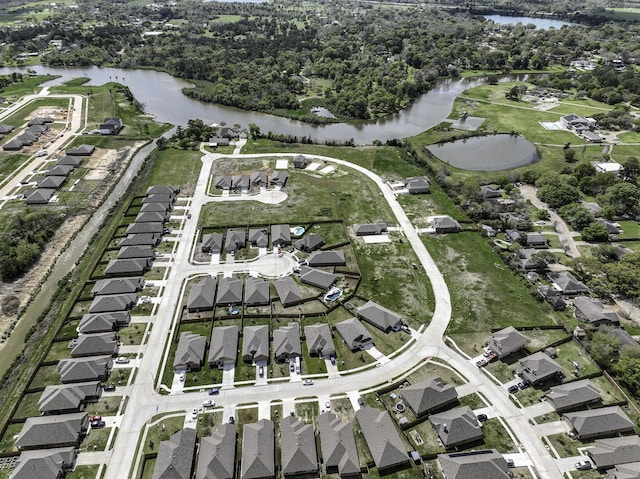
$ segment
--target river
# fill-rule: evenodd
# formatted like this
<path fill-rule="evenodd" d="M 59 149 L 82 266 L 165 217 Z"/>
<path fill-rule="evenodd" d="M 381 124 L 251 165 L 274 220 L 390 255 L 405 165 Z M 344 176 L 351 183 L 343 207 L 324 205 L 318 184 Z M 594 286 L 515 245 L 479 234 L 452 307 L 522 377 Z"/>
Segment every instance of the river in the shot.
<path fill-rule="evenodd" d="M 189 82 L 171 76 L 165 73 L 149 70 L 90 67 L 78 68 L 56 68 L 41 66 L 30 67 L 39 74 L 58 75 L 62 77 L 42 85 L 53 86 L 73 78 L 86 77 L 91 79 L 88 85 L 101 85 L 110 81 L 116 81 L 128 86 L 137 100 L 145 104 L 147 112 L 154 115 L 158 121 L 185 126 L 189 119 L 199 118 L 208 123 L 220 123 L 224 121 L 227 125 L 240 124 L 245 128 L 251 123 L 257 124 L 263 133 L 270 132 L 310 137 L 319 141 L 353 139 L 356 144 L 371 144 L 376 140 L 385 141 L 391 139 L 413 136 L 438 124 L 449 115 L 455 97 L 463 91 L 483 83 L 482 78 L 446 80 L 427 93 L 421 96 L 409 107 L 399 112 L 377 120 L 323 125 L 313 125 L 268 114 L 229 107 L 217 104 L 200 102 L 186 97 L 182 92 L 182 88 L 190 86 Z M 9 74 L 14 71 L 27 71 L 14 68 L 0 68 L 0 74 Z"/>

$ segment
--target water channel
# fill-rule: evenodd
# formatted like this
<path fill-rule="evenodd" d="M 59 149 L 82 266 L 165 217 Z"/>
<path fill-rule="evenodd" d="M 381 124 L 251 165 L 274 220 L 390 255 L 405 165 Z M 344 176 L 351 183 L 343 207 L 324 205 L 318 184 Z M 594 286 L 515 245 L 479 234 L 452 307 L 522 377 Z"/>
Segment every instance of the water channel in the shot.
<path fill-rule="evenodd" d="M 517 16 L 489 15 L 484 15 L 484 18 L 500 25 L 514 25 L 519 23 L 525 25 L 533 24 L 536 28 L 541 29 L 555 28 L 558 29 L 566 25 L 568 26 L 573 24 L 564 21 L 552 19 L 531 17 Z"/>

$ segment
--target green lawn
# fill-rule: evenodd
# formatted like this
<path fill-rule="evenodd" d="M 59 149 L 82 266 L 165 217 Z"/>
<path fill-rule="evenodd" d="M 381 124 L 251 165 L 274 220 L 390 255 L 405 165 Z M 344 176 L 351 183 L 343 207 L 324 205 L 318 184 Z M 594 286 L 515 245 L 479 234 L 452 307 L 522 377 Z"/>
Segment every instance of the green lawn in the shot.
<path fill-rule="evenodd" d="M 65 479 L 96 479 L 99 467 L 99 465 L 82 465 L 77 467 L 71 472 L 67 473 Z"/>
<path fill-rule="evenodd" d="M 109 396 L 107 397 L 102 397 L 98 402 L 94 403 L 87 404 L 85 408 L 85 412 L 89 415 L 94 415 L 111 416 L 116 414 L 122 400 L 122 396 Z"/>
<path fill-rule="evenodd" d="M 155 159 L 148 183 L 150 185 L 175 185 L 181 187 L 181 193 L 188 195 L 192 193 L 202 164 L 200 160 L 202 153 L 198 151 L 186 150 L 181 150 L 173 148 L 154 152 L 153 155 Z"/>
<path fill-rule="evenodd" d="M 583 448 L 594 443 L 585 443 L 571 438 L 565 433 L 558 434 L 547 436 L 547 438 L 555 448 L 561 458 L 579 455 L 578 448 Z"/>
<path fill-rule="evenodd" d="M 56 365 L 50 365 L 48 366 L 41 366 L 38 370 L 33 379 L 29 385 L 29 389 L 33 389 L 40 388 L 50 385 L 60 384 L 61 383 L 59 374 Z"/>
<path fill-rule="evenodd" d="M 17 419 L 18 418 L 38 417 L 40 414 L 38 406 L 38 403 L 42 395 L 41 391 L 24 395 L 13 417 Z"/>
<path fill-rule="evenodd" d="M 146 327 L 147 327 L 147 323 L 140 323 L 136 322 L 131 324 L 128 326 L 119 330 L 118 335 L 124 346 L 125 345 L 138 345 L 142 344 L 142 341 Z"/>
<path fill-rule="evenodd" d="M 102 428 L 100 429 L 91 429 L 86 437 L 80 446 L 79 452 L 104 451 L 106 447 L 108 438 L 112 428 Z"/>
<path fill-rule="evenodd" d="M 146 439 L 144 446 L 144 454 L 150 454 L 158 451 L 158 448 L 161 441 L 168 440 L 172 434 L 182 429 L 184 424 L 184 416 L 178 416 L 164 419 L 152 426 L 148 428 Z"/>

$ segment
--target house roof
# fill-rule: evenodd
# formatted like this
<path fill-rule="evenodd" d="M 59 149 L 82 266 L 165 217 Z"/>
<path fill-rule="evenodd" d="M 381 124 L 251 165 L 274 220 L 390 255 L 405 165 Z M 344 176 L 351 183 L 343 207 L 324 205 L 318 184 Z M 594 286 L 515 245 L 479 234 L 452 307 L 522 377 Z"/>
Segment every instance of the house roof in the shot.
<path fill-rule="evenodd" d="M 309 233 L 302 238 L 298 240 L 294 243 L 294 247 L 299 250 L 306 251 L 313 251 L 321 247 L 324 243 L 324 238 L 317 234 L 313 233 Z"/>
<path fill-rule="evenodd" d="M 275 245 L 281 244 L 287 245 L 291 244 L 290 224 L 277 224 L 271 226 L 271 236 L 272 244 Z"/>
<path fill-rule="evenodd" d="M 250 179 L 249 175 L 243 175 L 234 175 L 232 178 L 232 188 L 237 189 L 248 189 L 250 186 Z"/>
<path fill-rule="evenodd" d="M 545 236 L 541 233 L 539 232 L 530 232 L 526 233 L 526 243 L 530 245 L 541 245 L 541 244 L 545 245 L 547 244 L 547 240 Z"/>
<path fill-rule="evenodd" d="M 57 367 L 62 383 L 88 381 L 105 377 L 112 362 L 111 356 L 101 356 L 97 357 L 78 358 L 68 359 L 63 359 L 59 361 Z"/>
<path fill-rule="evenodd" d="M 226 246 L 225 248 L 227 252 L 234 252 L 246 246 L 246 234 L 244 229 L 231 229 L 227 231 L 225 241 Z"/>
<path fill-rule="evenodd" d="M 320 270 L 313 268 L 302 266 L 300 274 L 300 280 L 302 283 L 309 284 L 316 287 L 324 289 L 328 289 L 337 281 L 337 276 L 331 273 Z"/>
<path fill-rule="evenodd" d="M 360 467 L 357 448 L 351 423 L 341 421 L 339 417 L 330 412 L 326 412 L 318 417 L 318 428 L 320 435 L 321 446 L 323 462 L 326 468 L 337 468 L 339 474 L 343 477 L 347 475 L 356 474 L 360 473 Z"/>
<path fill-rule="evenodd" d="M 162 203 L 158 202 L 156 203 L 146 203 L 142 205 L 140 209 L 140 213 L 147 213 L 151 212 L 164 213 L 169 211 L 172 209 L 172 205 L 167 202 Z"/>
<path fill-rule="evenodd" d="M 270 183 L 271 185 L 282 186 L 280 187 L 285 186 L 286 183 L 289 175 L 286 172 L 282 171 L 274 171 L 271 176 Z"/>
<path fill-rule="evenodd" d="M 139 275 L 143 273 L 151 266 L 152 260 L 149 258 L 135 258 L 133 259 L 118 259 L 109 261 L 105 269 L 105 275 Z"/>
<path fill-rule="evenodd" d="M 247 326 L 243 328 L 243 336 L 242 353 L 243 357 L 247 357 L 251 356 L 254 360 L 268 360 L 269 356 L 269 328 L 265 325 L 259 325 L 257 326 Z"/>
<path fill-rule="evenodd" d="M 206 276 L 206 277 L 194 285 L 191 288 L 187 303 L 187 309 L 212 309 L 214 305 L 215 293 L 217 283 L 216 279 L 210 276 Z"/>
<path fill-rule="evenodd" d="M 67 165 L 57 165 L 59 166 L 55 166 L 47 171 L 45 173 L 46 176 L 61 176 L 65 177 L 69 175 L 73 170 L 73 166 Z"/>
<path fill-rule="evenodd" d="M 227 190 L 231 189 L 232 185 L 232 177 L 228 175 L 220 175 L 215 177 L 215 188 L 225 190 Z"/>
<path fill-rule="evenodd" d="M 164 203 L 173 204 L 176 199 L 176 194 L 168 194 L 164 193 L 162 194 L 151 194 L 147 196 L 142 199 L 142 204 L 153 203 Z"/>
<path fill-rule="evenodd" d="M 447 479 L 509 479 L 508 467 L 505 458 L 497 451 L 494 449 L 487 450 L 442 454 L 438 456 L 438 460 L 446 478 Z"/>
<path fill-rule="evenodd" d="M 256 278 L 250 277 L 246 279 L 245 288 L 245 293 L 244 302 L 246 306 L 263 305 L 270 304 L 270 287 L 269 282 Z"/>
<path fill-rule="evenodd" d="M 170 212 L 166 211 L 151 211 L 139 212 L 135 219 L 135 223 L 158 223 L 156 222 L 164 223 L 170 219 Z M 156 205 L 159 203 L 149 203 L 149 205 Z"/>
<path fill-rule="evenodd" d="M 608 233 L 611 234 L 618 234 L 620 233 L 620 229 L 612 222 L 604 218 L 596 218 L 596 223 L 600 224 L 606 228 Z M 590 133 L 592 132 L 587 132 Z"/>
<path fill-rule="evenodd" d="M 218 327 L 212 327 L 208 360 L 209 363 L 218 362 L 235 362 L 237 357 L 237 348 L 239 333 L 239 328 L 235 325 L 230 326 Z"/>
<path fill-rule="evenodd" d="M 180 188 L 176 186 L 166 185 L 155 185 L 149 187 L 146 192 L 147 197 L 148 196 L 156 194 L 177 194 L 180 192 Z"/>
<path fill-rule="evenodd" d="M 269 243 L 269 232 L 266 227 L 262 228 L 255 228 L 249 229 L 249 243 L 255 246 L 264 248 L 268 247 Z"/>
<path fill-rule="evenodd" d="M 199 365 L 203 363 L 206 345 L 206 337 L 186 331 L 181 333 L 175 355 L 175 358 L 173 364 L 174 369 L 184 367 L 193 364 Z"/>
<path fill-rule="evenodd" d="M 421 416 L 433 410 L 440 408 L 457 400 L 457 390 L 451 385 L 446 383 L 439 377 L 431 377 L 422 381 L 404 388 L 400 395 L 411 409 L 416 416 Z"/>
<path fill-rule="evenodd" d="M 144 223 L 134 223 L 129 224 L 126 230 L 127 235 L 131 234 L 150 233 L 160 233 L 160 234 L 164 232 L 164 227 L 162 222 Z"/>
<path fill-rule="evenodd" d="M 369 301 L 357 310 L 357 314 L 358 318 L 366 321 L 384 331 L 395 328 L 402 320 L 401 316 L 394 312 L 380 305 L 373 301 Z"/>
<path fill-rule="evenodd" d="M 88 382 L 58 385 L 46 386 L 38 402 L 38 408 L 41 414 L 61 412 L 77 409 L 89 398 L 95 398 L 100 396 L 101 390 L 99 381 Z"/>
<path fill-rule="evenodd" d="M 463 406 L 436 414 L 429 415 L 429 420 L 434 428 L 444 446 L 449 448 L 475 441 L 481 439 L 483 435 L 482 429 L 476 417 L 471 408 L 467 406 Z"/>
<path fill-rule="evenodd" d="M 449 229 L 460 230 L 460 224 L 454 219 L 449 216 L 444 215 L 442 216 L 433 217 L 432 221 L 436 231 L 443 230 L 451 230 Z"/>
<path fill-rule="evenodd" d="M 293 278 L 288 276 L 277 279 L 274 283 L 277 293 L 284 307 L 286 307 L 300 303 L 303 299 L 299 289 Z"/>
<path fill-rule="evenodd" d="M 235 279 L 228 277 L 223 277 L 219 283 L 216 304 L 220 305 L 241 304 L 243 295 L 243 281 L 240 279 Z"/>
<path fill-rule="evenodd" d="M 120 294 L 133 293 L 144 288 L 145 282 L 144 277 L 129 277 L 125 278 L 117 278 L 103 279 L 96 281 L 92 290 L 92 295 L 103 295 Z"/>
<path fill-rule="evenodd" d="M 335 347 L 329 326 L 325 323 L 318 323 L 320 324 L 309 325 L 304 327 L 304 333 L 309 353 L 313 355 L 330 356 L 335 356 L 336 352 Z"/>
<path fill-rule="evenodd" d="M 34 417 L 27 418 L 22 429 L 15 442 L 16 446 L 21 450 L 30 449 L 43 449 L 49 447 L 57 447 L 72 446 L 77 444 L 80 436 L 86 429 L 88 425 L 88 418 L 87 414 L 83 412 L 52 416 Z"/>
<path fill-rule="evenodd" d="M 551 387 L 550 392 L 546 394 L 547 401 L 552 404 L 556 411 L 561 411 L 570 409 L 601 400 L 600 392 L 589 379 L 584 379 Z"/>
<path fill-rule="evenodd" d="M 508 355 L 521 349 L 526 345 L 527 337 L 512 326 L 507 327 L 494 333 L 493 334 L 489 343 L 489 348 L 493 351 L 498 354 L 499 357 L 503 357 Z"/>
<path fill-rule="evenodd" d="M 12 473 L 9 479 L 56 479 L 63 476 L 63 471 L 72 469 L 75 463 L 77 454 L 73 447 L 46 449 L 27 451 L 23 451 L 20 455 Z"/>
<path fill-rule="evenodd" d="M 562 372 L 561 366 L 548 356 L 542 352 L 538 352 L 521 359 L 517 369 L 523 378 L 534 384 L 541 382 Z"/>
<path fill-rule="evenodd" d="M 131 319 L 129 311 L 114 311 L 116 312 L 92 313 L 83 315 L 77 329 L 79 333 L 86 334 L 112 331 L 119 327 L 128 325 Z"/>
<path fill-rule="evenodd" d="M 74 148 L 66 150 L 65 153 L 72 156 L 84 156 L 91 155 L 95 150 L 95 146 L 91 145 L 83 144 Z"/>
<path fill-rule="evenodd" d="M 173 434 L 169 440 L 162 441 L 159 446 L 155 466 L 153 472 L 152 479 L 190 479 L 192 470 L 196 444 L 196 433 L 195 429 L 185 428 Z"/>
<path fill-rule="evenodd" d="M 287 416 L 281 419 L 280 424 L 281 454 L 282 471 L 284 475 L 294 475 L 314 472 L 318 471 L 318 461 L 315 437 L 313 426 L 304 422 L 293 416 Z"/>
<path fill-rule="evenodd" d="M 236 439 L 237 433 L 236 426 L 232 424 L 223 424 L 216 428 L 214 432 L 210 435 L 201 439 L 198 455 L 198 461 L 196 473 L 196 479 L 233 479 L 235 471 Z"/>
<path fill-rule="evenodd" d="M 567 413 L 563 414 L 563 419 L 567 420 L 572 426 L 579 438 L 602 437 L 615 434 L 627 432 L 633 430 L 634 424 L 619 406 L 612 406 L 603 408 Z"/>
<path fill-rule="evenodd" d="M 359 348 L 361 344 L 372 341 L 372 337 L 365 327 L 358 319 L 354 317 L 335 324 L 336 329 L 350 349 L 354 349 Z"/>
<path fill-rule="evenodd" d="M 160 233 L 140 233 L 138 234 L 129 234 L 124 238 L 120 240 L 120 247 L 126 246 L 149 245 L 157 245 L 161 237 Z"/>
<path fill-rule="evenodd" d="M 208 248 L 211 253 L 220 253 L 222 249 L 223 239 L 222 234 L 218 233 L 212 233 L 203 235 L 202 244 L 202 248 Z"/>
<path fill-rule="evenodd" d="M 640 479 L 640 461 L 616 466 L 608 471 L 607 479 Z"/>
<path fill-rule="evenodd" d="M 559 272 L 551 272 L 547 274 L 556 289 L 560 291 L 564 294 L 587 293 L 589 292 L 588 287 L 583 283 L 579 281 L 568 271 L 563 271 Z"/>
<path fill-rule="evenodd" d="M 406 178 L 404 181 L 405 186 L 410 193 L 425 193 L 429 191 L 430 184 L 428 177 L 424 176 L 414 177 Z"/>
<path fill-rule="evenodd" d="M 256 171 L 251 173 L 250 177 L 251 179 L 251 183 L 256 186 L 260 186 L 264 187 L 267 186 L 267 172 L 265 171 Z"/>
<path fill-rule="evenodd" d="M 37 188 L 48 188 L 59 189 L 62 184 L 66 181 L 66 176 L 47 176 L 43 179 L 37 182 Z"/>
<path fill-rule="evenodd" d="M 117 259 L 147 258 L 155 258 L 155 251 L 153 246 L 149 245 L 137 245 L 135 246 L 123 246 L 121 247 L 117 256 Z"/>
<path fill-rule="evenodd" d="M 637 435 L 626 436 L 595 440 L 595 447 L 587 449 L 587 453 L 591 458 L 598 469 L 606 469 L 611 467 L 617 465 L 635 462 L 640 459 L 640 437 Z"/>
<path fill-rule="evenodd" d="M 272 421 L 263 419 L 255 423 L 245 424 L 243 430 L 241 476 L 244 479 L 254 479 L 271 478 L 275 477 L 274 440 L 274 425 Z"/>
<path fill-rule="evenodd" d="M 300 167 L 305 168 L 303 167 L 307 165 L 307 160 L 305 156 L 303 155 L 297 155 L 293 158 L 292 162 L 294 166 L 300 168 Z"/>
<path fill-rule="evenodd" d="M 387 223 L 372 223 L 370 224 L 355 224 L 353 228 L 355 233 L 357 236 L 372 235 L 378 235 L 382 233 L 387 231 Z"/>
<path fill-rule="evenodd" d="M 346 262 L 344 252 L 339 250 L 331 250 L 329 251 L 315 251 L 311 253 L 307 259 L 309 266 L 345 266 Z"/>
<path fill-rule="evenodd" d="M 113 333 L 100 333 L 98 334 L 84 334 L 80 335 L 76 344 L 71 351 L 71 357 L 84 356 L 93 356 L 112 355 L 117 351 L 118 343 Z"/>
<path fill-rule="evenodd" d="M 576 318 L 582 321 L 594 324 L 603 322 L 619 324 L 620 321 L 618 315 L 612 310 L 605 307 L 599 299 L 592 298 L 585 296 L 578 296 L 572 301 L 575 309 L 575 314 Z"/>
<path fill-rule="evenodd" d="M 298 323 L 292 322 L 273 331 L 274 354 L 276 358 L 298 356 L 298 357 L 302 355 L 300 336 L 300 327 Z"/>
<path fill-rule="evenodd" d="M 55 189 L 43 188 L 38 188 L 33 190 L 26 196 L 25 201 L 28 204 L 41 204 L 46 203 L 55 195 L 56 191 Z"/>
<path fill-rule="evenodd" d="M 123 311 L 128 310 L 131 306 L 136 304 L 138 296 L 136 293 L 130 293 L 128 294 L 106 295 L 95 296 L 89 308 L 89 313 L 98 313 L 116 311 Z"/>
<path fill-rule="evenodd" d="M 371 453 L 375 464 L 378 469 L 384 469 L 402 464 L 408 462 L 408 456 L 407 451 L 400 438 L 391 418 L 387 412 L 368 407 L 364 407 L 356 411 L 356 417 L 363 435 Z"/>

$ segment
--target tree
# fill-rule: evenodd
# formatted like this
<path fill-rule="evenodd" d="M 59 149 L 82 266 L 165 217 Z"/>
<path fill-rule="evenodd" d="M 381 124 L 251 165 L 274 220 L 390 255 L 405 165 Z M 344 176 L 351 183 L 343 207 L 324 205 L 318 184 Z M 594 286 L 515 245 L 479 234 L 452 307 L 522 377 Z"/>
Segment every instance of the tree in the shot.
<path fill-rule="evenodd" d="M 566 162 L 568 163 L 572 163 L 576 161 L 576 154 L 574 149 L 569 148 L 564 150 L 564 157 Z"/>
<path fill-rule="evenodd" d="M 589 352 L 596 362 L 604 369 L 609 369 L 612 363 L 618 357 L 620 342 L 615 336 L 602 332 L 595 332 L 587 344 Z"/>
<path fill-rule="evenodd" d="M 624 349 L 620 355 L 618 361 L 614 364 L 613 369 L 614 372 L 622 382 L 634 392 L 640 392 L 640 352 L 636 349 Z"/>
<path fill-rule="evenodd" d="M 604 225 L 597 223 L 593 223 L 586 227 L 582 230 L 581 235 L 583 240 L 589 242 L 604 242 L 608 241 L 609 236 L 606 228 Z"/>
<path fill-rule="evenodd" d="M 634 213 L 640 210 L 640 188 L 634 184 L 621 182 L 613 185 L 607 189 L 605 195 L 609 198 L 609 203 L 615 210 L 618 215 Z"/>
<path fill-rule="evenodd" d="M 538 190 L 538 197 L 549 205 L 553 209 L 558 209 L 565 205 L 578 202 L 580 199 L 580 192 L 574 187 L 567 184 L 561 184 L 557 186 L 551 184 L 547 184 Z"/>
<path fill-rule="evenodd" d="M 623 164 L 622 176 L 628 181 L 636 183 L 640 174 L 640 161 L 635 157 L 629 157 Z"/>

